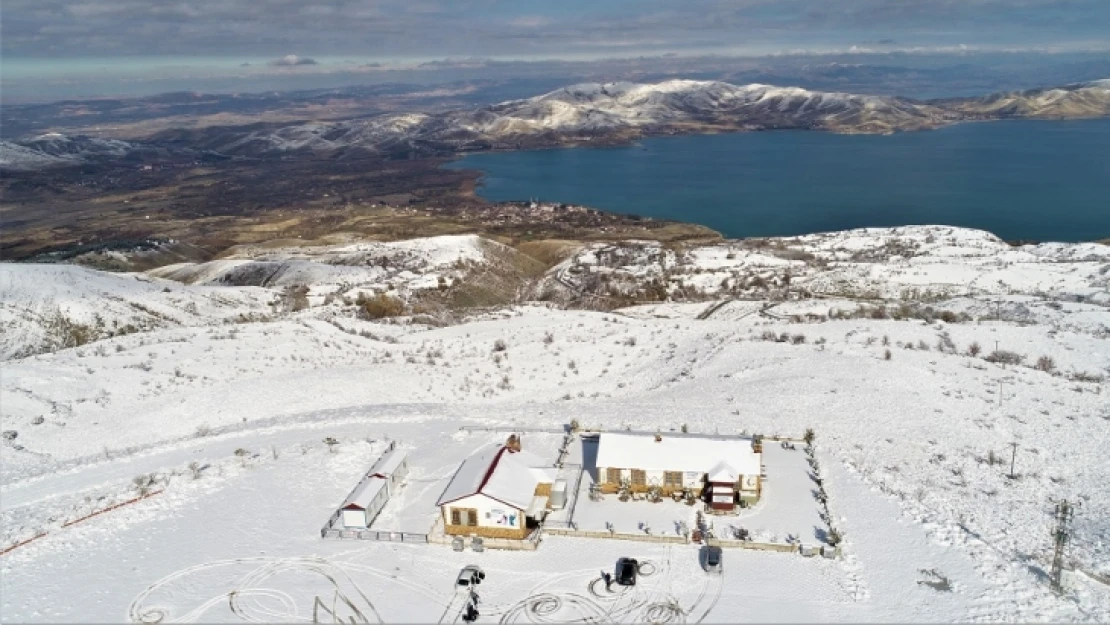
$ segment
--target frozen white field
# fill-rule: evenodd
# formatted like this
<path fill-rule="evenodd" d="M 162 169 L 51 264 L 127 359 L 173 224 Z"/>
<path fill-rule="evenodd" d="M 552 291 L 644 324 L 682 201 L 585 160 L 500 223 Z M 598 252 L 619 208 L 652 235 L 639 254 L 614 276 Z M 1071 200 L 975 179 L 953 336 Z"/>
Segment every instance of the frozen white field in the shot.
<path fill-rule="evenodd" d="M 1110 435 L 1110 299 L 1105 282 L 1110 262 L 1103 246 L 1041 246 L 1008 251 L 975 233 L 909 233 L 921 240 L 914 262 L 942 265 L 955 297 L 931 303 L 970 315 L 960 322 L 858 318 L 803 321 L 806 315 L 857 304 L 830 290 L 820 301 L 785 301 L 763 314 L 764 301 L 736 300 L 699 319 L 711 302 L 644 306 L 612 313 L 561 310 L 533 304 L 492 311 L 450 327 L 370 323 L 322 301 L 295 313 L 240 320 L 238 308 L 269 312 L 275 289 L 192 285 L 57 266 L 48 270 L 0 264 L 6 352 L 10 356 L 40 328 L 34 315 L 55 309 L 133 323 L 152 318 L 132 301 L 165 317 L 126 335 L 3 362 L 0 374 L 0 418 L 4 432 L 0 496 L 4 546 L 46 533 L 0 557 L 0 618 L 4 621 L 271 621 L 333 618 L 417 622 L 454 621 L 461 607 L 451 586 L 460 566 L 474 562 L 486 568 L 481 621 L 600 621 L 1110 621 L 1110 468 L 1104 449 Z M 443 546 L 320 540 L 319 528 L 391 438 L 410 451 L 409 481 L 373 527 L 425 533 L 437 514 L 432 504 L 463 457 L 519 427 L 561 427 L 573 419 L 589 427 L 797 435 L 812 427 L 832 509 L 844 537 L 842 561 L 729 549 L 721 579 L 702 573 L 694 546 L 548 536 L 535 552 L 456 553 Z M 808 282 L 898 292 L 917 267 L 892 268 L 858 258 L 849 265 L 797 270 Z M 1045 579 L 1051 560 L 1052 500 L 1065 497 L 1082 503 L 1075 516 L 1063 597 L 1054 595 Z M 589 585 L 621 555 L 651 561 L 656 569 L 635 588 L 615 597 Z M 885 234 L 815 235 L 808 249 L 891 249 Z M 65 522 L 136 496 L 133 478 L 154 473 L 159 494 L 64 528 Z M 795 533 L 771 497 L 739 525 Z M 768 487 L 789 483 L 788 453 L 768 442 Z M 525 447 L 553 458 L 559 436 L 524 432 Z M 1024 355 L 1022 366 L 987 362 L 996 347 Z M 618 507 L 601 515 L 636 525 L 635 511 Z M 739 246 L 696 274 L 742 259 Z M 789 501 L 806 510 L 804 481 Z M 504 428 L 497 432 L 459 432 L 462 425 Z M 1031 367 L 1042 356 L 1052 360 L 1054 372 Z M 950 580 L 950 591 L 928 586 L 940 575 Z M 1017 478 L 1006 477 L 1015 441 Z M 327 436 L 341 441 L 333 454 L 321 441 Z"/>

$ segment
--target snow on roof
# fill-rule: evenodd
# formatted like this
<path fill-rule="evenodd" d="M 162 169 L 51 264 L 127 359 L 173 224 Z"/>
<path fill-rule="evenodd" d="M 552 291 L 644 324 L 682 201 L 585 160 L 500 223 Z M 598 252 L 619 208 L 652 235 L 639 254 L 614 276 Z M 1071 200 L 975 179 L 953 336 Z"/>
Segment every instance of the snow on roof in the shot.
<path fill-rule="evenodd" d="M 341 508 L 346 509 L 352 507 L 363 510 L 366 510 L 374 499 L 386 486 L 386 480 L 376 477 L 370 477 L 359 485 L 350 495 Z"/>
<path fill-rule="evenodd" d="M 654 436 L 614 433 L 605 433 L 600 436 L 600 440 L 596 463 L 597 467 L 710 473 L 719 463 L 726 462 L 734 472 L 744 475 L 759 474 L 761 470 L 760 454 L 754 453 L 749 440 L 715 439 L 663 435 L 658 442 Z"/>
<path fill-rule="evenodd" d="M 404 461 L 407 455 L 404 451 L 393 448 L 381 457 L 369 472 L 370 475 L 379 474 L 386 476 L 393 474 L 400 466 Z"/>
<path fill-rule="evenodd" d="M 726 461 L 722 460 L 707 472 L 707 479 L 711 482 L 736 482 L 739 478 L 739 473 Z"/>
<path fill-rule="evenodd" d="M 522 510 L 528 507 L 532 501 L 537 484 L 549 473 L 541 468 L 547 463 L 540 457 L 528 451 L 511 452 L 502 445 L 495 445 L 483 449 L 467 458 L 463 463 L 437 502 L 437 507 L 474 494 L 482 494 Z"/>

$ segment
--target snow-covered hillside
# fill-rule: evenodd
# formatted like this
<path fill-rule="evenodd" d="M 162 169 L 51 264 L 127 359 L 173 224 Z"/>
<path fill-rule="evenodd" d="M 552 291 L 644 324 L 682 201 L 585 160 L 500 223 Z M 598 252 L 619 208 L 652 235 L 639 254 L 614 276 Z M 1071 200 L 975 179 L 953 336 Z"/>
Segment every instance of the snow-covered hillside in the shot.
<path fill-rule="evenodd" d="M 226 618 L 303 618 L 323 595 L 302 576 L 311 569 L 358 588 L 384 621 L 452 619 L 453 574 L 471 560 L 487 568 L 483 620 L 513 620 L 517 604 L 550 595 L 569 611 L 587 591 L 576 585 L 623 555 L 659 563 L 660 577 L 642 581 L 647 603 L 676 600 L 687 620 L 988 621 L 1104 621 L 1110 618 L 1110 468 L 1103 448 L 1110 432 L 1110 300 L 1106 299 L 1110 252 L 1098 245 L 1045 245 L 1013 248 L 982 232 L 933 227 L 837 233 L 675 250 L 635 244 L 586 247 L 550 272 L 538 289 L 596 289 L 589 274 L 609 273 L 614 292 L 640 278 L 689 301 L 659 301 L 611 311 L 568 310 L 535 302 L 488 310 L 446 327 L 362 319 L 340 298 L 316 299 L 300 310 L 269 306 L 283 288 L 215 285 L 204 265 L 190 268 L 190 284 L 62 266 L 0 265 L 7 320 L 29 318 L 53 300 L 74 315 L 100 313 L 109 325 L 137 303 L 173 320 L 139 331 L 5 362 L 0 389 L 5 446 L 0 504 L 5 545 L 47 534 L 0 557 L 4 620 L 124 620 L 162 610 L 166 620 L 219 618 L 235 588 Z M 462 458 L 515 428 L 560 427 L 574 420 L 589 428 L 798 435 L 812 427 L 833 510 L 844 531 L 844 559 L 810 561 L 795 555 L 729 549 L 721 582 L 703 588 L 695 547 L 551 536 L 534 552 L 456 554 L 445 546 L 321 540 L 317 529 L 373 460 L 384 438 L 399 440 L 414 460 L 407 503 L 440 492 Z M 410 259 L 396 271 L 438 277 L 459 261 L 483 263 L 485 242 L 459 238 L 280 252 L 323 267 L 304 274 L 329 282 L 345 257 L 366 272 L 382 254 Z M 1053 499 L 1078 500 L 1064 597 L 1048 588 Z M 135 496 L 134 477 L 153 473 L 159 495 L 64 528 L 64 522 Z M 226 324 L 235 308 L 271 312 L 243 323 Z M 525 446 L 539 445 L 544 435 L 524 432 Z M 497 429 L 486 434 L 459 432 L 463 425 Z M 321 443 L 326 436 L 341 442 L 334 454 Z"/>
<path fill-rule="evenodd" d="M 0 270 L 0 361 L 42 352 L 50 352 L 108 337 L 159 329 L 194 325 L 209 326 L 231 323 L 240 323 L 270 315 L 273 293 L 262 289 L 187 288 L 178 283 L 154 278 L 141 274 L 112 274 L 70 265 L 32 264 L 4 264 Z"/>

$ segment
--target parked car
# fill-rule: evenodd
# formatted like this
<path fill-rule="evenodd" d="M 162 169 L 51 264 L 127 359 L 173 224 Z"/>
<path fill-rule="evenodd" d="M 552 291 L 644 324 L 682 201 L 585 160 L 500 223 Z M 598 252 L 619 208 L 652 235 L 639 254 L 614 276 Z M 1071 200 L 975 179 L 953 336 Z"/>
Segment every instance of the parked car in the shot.
<path fill-rule="evenodd" d="M 615 580 L 618 584 L 626 586 L 634 586 L 636 582 L 639 564 L 636 559 L 621 557 L 617 562 Z"/>
<path fill-rule="evenodd" d="M 466 565 L 460 572 L 457 579 L 457 589 L 466 589 L 479 584 L 484 580 L 485 574 L 479 566 L 475 565 Z"/>
<path fill-rule="evenodd" d="M 723 564 L 722 559 L 723 553 L 721 547 L 711 546 L 702 547 L 702 554 L 703 566 L 706 571 L 710 573 L 723 573 Z"/>

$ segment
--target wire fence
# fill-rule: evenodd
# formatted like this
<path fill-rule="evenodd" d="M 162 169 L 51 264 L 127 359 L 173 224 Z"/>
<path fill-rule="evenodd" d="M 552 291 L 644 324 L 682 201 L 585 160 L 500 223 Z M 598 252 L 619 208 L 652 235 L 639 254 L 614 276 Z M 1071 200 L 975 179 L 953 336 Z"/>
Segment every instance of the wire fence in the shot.
<path fill-rule="evenodd" d="M 321 531 L 321 537 L 327 539 L 345 539 L 424 544 L 429 543 L 428 534 L 411 532 L 346 529 L 324 527 Z"/>

